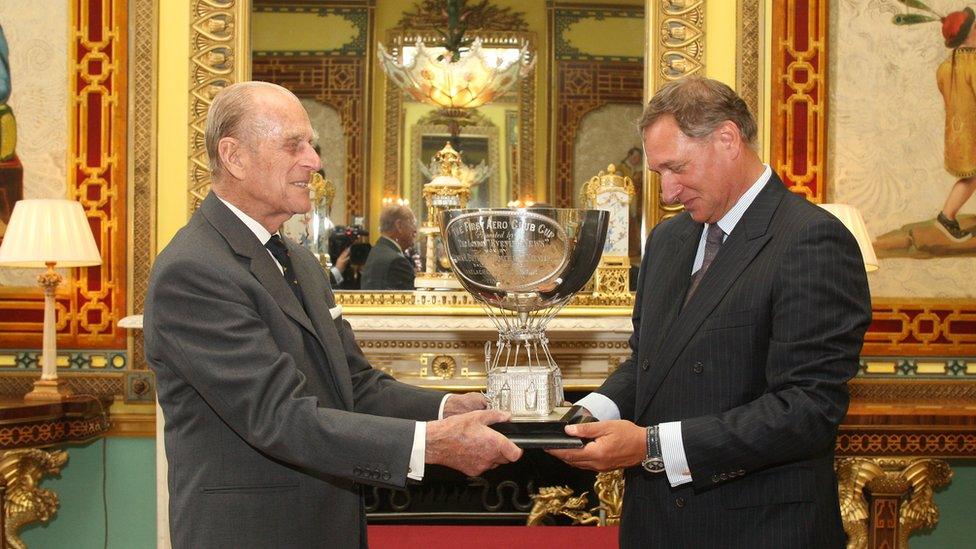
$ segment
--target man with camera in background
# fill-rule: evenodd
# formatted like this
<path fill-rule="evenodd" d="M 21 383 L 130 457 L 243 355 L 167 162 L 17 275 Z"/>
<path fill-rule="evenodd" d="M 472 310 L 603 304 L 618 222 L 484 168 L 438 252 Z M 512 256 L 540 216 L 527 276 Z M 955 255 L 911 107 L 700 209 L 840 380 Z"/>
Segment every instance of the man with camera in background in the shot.
<path fill-rule="evenodd" d="M 414 290 L 415 271 L 410 261 L 403 252 L 415 244 L 417 233 L 417 223 L 413 212 L 405 205 L 390 205 L 381 212 L 380 219 L 381 236 L 371 250 L 362 271 L 362 290 Z"/>
<path fill-rule="evenodd" d="M 361 270 L 368 256 L 371 247 L 368 241 L 369 232 L 362 225 L 356 224 L 347 226 L 337 225 L 329 237 L 328 246 L 330 257 L 335 259 L 329 270 L 331 285 L 333 289 L 356 290 L 360 289 Z"/>

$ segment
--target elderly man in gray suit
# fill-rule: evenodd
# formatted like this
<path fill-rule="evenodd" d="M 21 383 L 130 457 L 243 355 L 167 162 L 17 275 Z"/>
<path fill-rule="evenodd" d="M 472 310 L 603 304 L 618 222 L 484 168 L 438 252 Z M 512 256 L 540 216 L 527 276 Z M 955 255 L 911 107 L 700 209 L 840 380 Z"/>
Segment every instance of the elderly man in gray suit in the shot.
<path fill-rule="evenodd" d="M 833 462 L 834 436 L 850 402 L 846 382 L 856 373 L 863 337 L 871 318 L 871 305 L 863 261 L 853 236 L 834 216 L 790 191 L 755 152 L 756 124 L 743 101 L 725 84 L 699 77 L 689 77 L 664 86 L 649 103 L 639 123 L 648 167 L 660 175 L 663 200 L 684 205 L 684 212 L 658 225 L 649 236 L 641 267 L 633 316 L 632 354 L 597 391 L 578 402 L 603 421 L 566 428 L 569 433 L 595 440 L 579 451 L 551 451 L 573 465 L 598 470 L 625 468 L 625 488 L 620 537 L 622 547 L 714 547 L 745 548 L 844 547 Z"/>
<path fill-rule="evenodd" d="M 311 254 L 277 233 L 284 221 L 311 208 L 307 183 L 320 164 L 308 116 L 293 93 L 273 84 L 253 82 L 231 85 L 216 96 L 207 119 L 206 144 L 212 171 L 212 192 L 155 261 L 146 301 L 144 331 L 146 357 L 157 377 L 159 402 L 165 416 L 165 443 L 169 467 L 171 537 L 174 547 L 365 547 L 366 539 L 361 484 L 398 488 L 423 476 L 425 463 L 446 465 L 472 475 L 521 457 L 520 449 L 486 425 L 508 419 L 503 412 L 485 410 L 481 394 L 449 395 L 404 385 L 370 367 L 335 301 L 322 268 Z"/>

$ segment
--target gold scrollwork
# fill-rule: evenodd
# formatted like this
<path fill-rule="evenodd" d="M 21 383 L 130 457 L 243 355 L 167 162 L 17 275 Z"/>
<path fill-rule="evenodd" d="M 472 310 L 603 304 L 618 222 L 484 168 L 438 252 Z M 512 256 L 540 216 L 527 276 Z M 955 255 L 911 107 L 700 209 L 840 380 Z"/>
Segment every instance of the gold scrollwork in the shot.
<path fill-rule="evenodd" d="M 541 487 L 537 493 L 531 496 L 534 503 L 527 520 L 527 526 L 541 526 L 546 516 L 562 516 L 570 518 L 574 524 L 608 526 L 606 525 L 619 525 L 623 499 L 624 481 L 622 469 L 599 473 L 593 486 L 601 504 L 587 511 L 588 500 L 586 492 L 579 496 L 574 496 L 573 490 L 565 486 Z"/>
<path fill-rule="evenodd" d="M 241 0 L 194 0 L 191 10 L 191 67 L 189 98 L 190 129 L 189 152 L 190 167 L 188 197 L 190 211 L 194 211 L 209 191 L 210 184 L 209 171 L 204 140 L 205 121 L 209 106 L 217 92 L 228 85 L 247 79 L 250 68 L 247 62 L 248 24 L 248 2 Z"/>
<path fill-rule="evenodd" d="M 848 549 L 858 549 L 867 547 L 871 527 L 897 519 L 897 525 L 890 525 L 897 533 L 897 548 L 908 548 L 908 537 L 917 530 L 936 526 L 939 516 L 939 511 L 933 499 L 933 489 L 948 485 L 953 473 L 945 460 L 920 458 L 869 458 L 856 457 L 839 459 L 836 463 L 841 511 L 844 528 L 848 536 Z M 908 496 L 898 509 L 891 509 L 891 520 L 869 522 L 871 508 L 865 492 L 875 497 L 885 496 L 898 498 Z"/>
<path fill-rule="evenodd" d="M 705 30 L 704 1 L 686 2 L 679 3 L 669 0 L 662 0 L 659 5 L 659 20 L 661 21 L 659 29 L 660 65 L 660 76 L 665 82 L 704 71 L 704 34 Z"/>
<path fill-rule="evenodd" d="M 26 524 L 39 521 L 48 522 L 60 506 L 58 497 L 53 491 L 37 487 L 43 476 L 57 474 L 67 461 L 69 455 L 63 450 L 48 451 L 34 448 L 3 451 L 0 455 L 0 473 L 6 485 L 4 534 L 7 546 L 16 549 L 26 549 L 26 546 L 19 537 L 19 531 Z"/>
<path fill-rule="evenodd" d="M 579 496 L 573 496 L 573 490 L 565 486 L 541 487 L 539 492 L 531 496 L 534 503 L 527 520 L 527 526 L 538 526 L 543 525 L 543 519 L 548 515 L 569 517 L 573 524 L 599 524 L 599 517 L 586 510 L 588 501 L 586 492 Z"/>
<path fill-rule="evenodd" d="M 657 69 L 648 75 L 650 88 L 646 90 L 648 96 L 668 82 L 690 75 L 705 73 L 705 0 L 658 0 L 648 19 L 648 36 L 656 38 L 647 56 L 656 59 Z M 646 217 L 650 227 L 680 213 L 683 209 L 681 205 L 665 204 L 661 198 L 660 181 L 655 174 L 646 171 L 645 176 L 650 192 L 645 192 L 643 206 L 648 213 Z"/>

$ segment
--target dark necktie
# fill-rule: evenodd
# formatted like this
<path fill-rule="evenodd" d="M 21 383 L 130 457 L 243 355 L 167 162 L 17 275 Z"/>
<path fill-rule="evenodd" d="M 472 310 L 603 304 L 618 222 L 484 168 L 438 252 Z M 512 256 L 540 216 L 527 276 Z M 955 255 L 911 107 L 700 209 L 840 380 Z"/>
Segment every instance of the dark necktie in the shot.
<path fill-rule="evenodd" d="M 301 305 L 303 301 L 298 283 L 288 251 L 278 234 L 273 234 L 265 245 L 281 266 L 283 270 L 283 275 L 288 285 L 298 300 Z"/>
<path fill-rule="evenodd" d="M 695 292 L 702 278 L 717 254 L 723 242 L 724 233 L 717 223 L 711 223 L 709 227 L 706 238 L 703 261 L 700 268 L 692 277 L 690 285 L 685 297 L 684 304 L 686 304 Z"/>

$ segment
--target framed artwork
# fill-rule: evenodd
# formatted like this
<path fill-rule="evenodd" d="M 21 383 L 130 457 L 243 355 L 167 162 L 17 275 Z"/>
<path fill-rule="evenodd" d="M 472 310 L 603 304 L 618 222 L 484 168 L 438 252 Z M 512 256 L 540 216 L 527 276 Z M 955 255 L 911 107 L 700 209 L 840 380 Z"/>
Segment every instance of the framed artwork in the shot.
<path fill-rule="evenodd" d="M 863 2 L 776 0 L 774 7 L 772 50 L 771 164 L 790 188 L 816 202 L 851 203 L 862 212 L 881 262 L 880 270 L 869 275 L 874 305 L 874 320 L 866 338 L 864 356 L 945 356 L 972 355 L 976 339 L 976 243 L 954 242 L 937 226 L 937 216 L 959 177 L 945 171 L 945 105 L 935 76 L 946 59 L 951 59 L 955 48 L 947 47 L 940 19 L 913 25 L 895 24 L 904 14 L 927 13 L 895 0 Z M 965 8 L 954 0 L 925 0 L 933 12 L 945 15 Z M 958 218 L 966 226 L 976 210 L 976 201 L 969 200 L 958 212 Z"/>
<path fill-rule="evenodd" d="M 23 166 L 23 198 L 64 197 L 82 202 L 103 260 L 101 266 L 63 270 L 65 279 L 56 296 L 58 367 L 100 375 L 67 378 L 74 391 L 126 395 L 129 373 L 132 339 L 117 323 L 130 311 L 130 279 L 143 289 L 148 276 L 151 234 L 150 194 L 144 193 L 129 222 L 130 188 L 127 178 L 130 158 L 151 158 L 152 115 L 146 113 L 150 94 L 137 106 L 140 114 L 147 114 L 138 125 L 128 128 L 129 40 L 129 10 L 148 12 L 145 25 L 151 25 L 152 4 L 144 1 L 98 0 L 82 1 L 72 0 L 48 11 L 0 9 L 0 20 L 9 41 L 10 63 L 14 77 L 10 103 L 17 119 L 18 155 Z M 0 274 L 0 362 L 10 374 L 27 368 L 29 375 L 0 377 L 0 394 L 23 394 L 35 375 L 43 329 L 43 297 L 31 271 L 9 269 Z M 148 182 L 151 162 L 134 167 L 139 175 L 132 179 Z M 136 273 L 128 272 L 130 249 L 143 269 Z M 151 386 L 143 382 L 137 399 L 152 398 Z M 127 148 L 127 134 L 140 144 L 131 157 Z M 133 42 L 144 48 L 153 37 L 150 31 Z M 144 75 L 151 72 L 151 62 L 134 71 Z M 131 230 L 130 223 L 143 228 L 137 238 Z M 51 32 L 52 25 L 69 30 L 65 33 Z"/>

